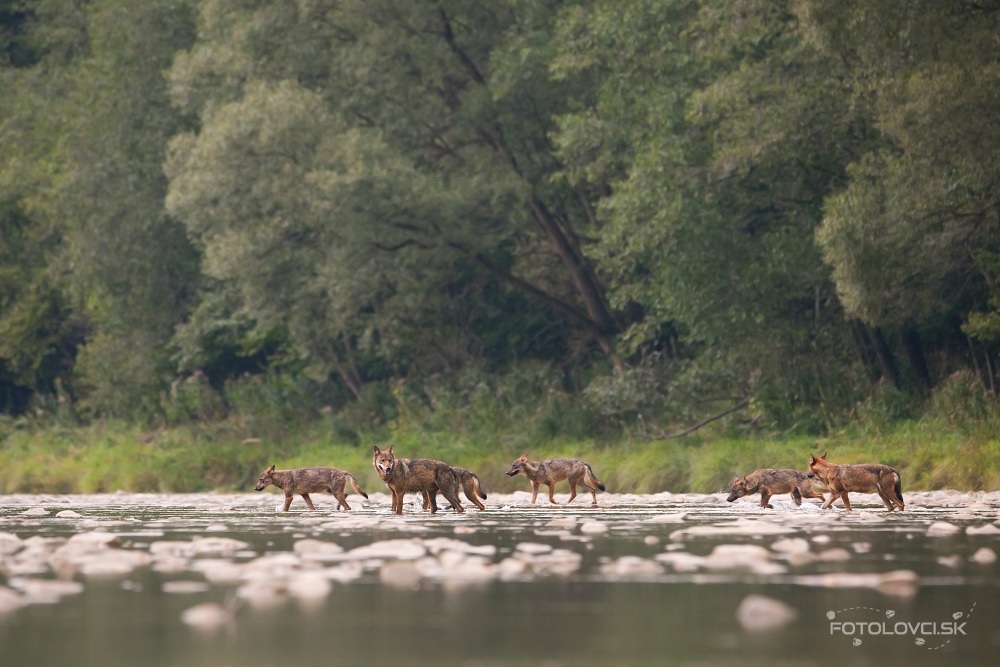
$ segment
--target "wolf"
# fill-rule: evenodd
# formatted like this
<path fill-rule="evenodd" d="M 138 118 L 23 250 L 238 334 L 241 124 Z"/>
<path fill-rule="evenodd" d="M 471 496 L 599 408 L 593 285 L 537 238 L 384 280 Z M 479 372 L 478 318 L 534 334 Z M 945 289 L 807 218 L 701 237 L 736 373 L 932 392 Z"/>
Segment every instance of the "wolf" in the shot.
<path fill-rule="evenodd" d="M 431 514 L 437 512 L 436 495 L 439 490 L 459 514 L 465 511 L 458 498 L 459 480 L 453 469 L 443 462 L 430 459 L 414 459 L 396 458 L 391 444 L 385 451 L 381 451 L 377 446 L 373 446 L 373 466 L 392 494 L 392 513 L 402 514 L 404 494 L 408 492 L 426 493 Z"/>
<path fill-rule="evenodd" d="M 839 496 L 843 501 L 847 512 L 852 511 L 847 492 L 871 493 L 876 491 L 890 513 L 898 507 L 899 511 L 904 511 L 904 502 L 901 490 L 901 477 L 895 468 L 882 464 L 835 464 L 828 462 L 825 453 L 818 458 L 811 454 L 809 458 L 808 477 L 819 481 L 829 487 L 830 496 L 820 507 L 827 510 Z"/>
<path fill-rule="evenodd" d="M 300 494 L 310 510 L 316 510 L 309 495 L 309 493 L 329 492 L 335 496 L 340 507 L 347 511 L 352 510 L 346 499 L 345 485 L 348 480 L 356 492 L 367 499 L 368 495 L 361 489 L 355 477 L 351 473 L 332 467 L 316 467 L 282 470 L 276 470 L 274 464 L 260 474 L 255 490 L 261 491 L 271 484 L 284 491 L 284 501 L 283 512 L 287 512 L 295 494 Z"/>
<path fill-rule="evenodd" d="M 480 510 L 484 510 L 485 508 L 480 499 L 487 500 L 487 494 L 482 488 L 481 483 L 477 475 L 466 469 L 452 466 L 452 469 L 455 473 L 458 479 L 460 485 L 468 499 Z M 429 510 L 431 503 L 429 492 L 424 492 L 424 503 L 423 507 L 425 511 Z"/>
<path fill-rule="evenodd" d="M 758 469 L 742 478 L 736 477 L 726 501 L 733 502 L 740 497 L 760 493 L 760 508 L 774 509 L 768 501 L 772 495 L 790 493 L 793 500 L 798 507 L 804 498 L 813 498 L 823 500 L 824 496 L 813 491 L 807 473 L 791 469 Z"/>
<path fill-rule="evenodd" d="M 554 493 L 554 486 L 557 481 L 568 480 L 571 494 L 567 504 L 572 502 L 577 495 L 575 486 L 579 483 L 591 492 L 593 500 L 592 504 L 597 505 L 596 490 L 605 491 L 605 486 L 594 474 L 589 464 L 581 460 L 573 458 L 559 458 L 537 462 L 529 461 L 525 453 L 513 462 L 505 474 L 512 477 L 522 472 L 532 483 L 532 505 L 536 502 L 539 485 L 543 483 L 548 485 L 550 502 L 555 504 Z"/>

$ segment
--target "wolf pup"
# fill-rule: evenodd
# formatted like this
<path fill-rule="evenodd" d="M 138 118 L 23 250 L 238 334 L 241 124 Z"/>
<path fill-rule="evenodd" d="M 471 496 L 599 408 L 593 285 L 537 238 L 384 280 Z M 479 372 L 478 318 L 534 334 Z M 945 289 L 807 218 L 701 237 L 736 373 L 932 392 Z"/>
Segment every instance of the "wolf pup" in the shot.
<path fill-rule="evenodd" d="M 395 458 L 391 444 L 385 451 L 381 451 L 377 446 L 373 446 L 373 466 L 392 494 L 392 513 L 402 514 L 404 495 L 408 492 L 427 493 L 431 514 L 437 512 L 436 495 L 439 490 L 458 513 L 465 512 L 458 498 L 459 481 L 457 476 L 450 466 L 442 462 L 430 459 L 415 459 Z"/>
<path fill-rule="evenodd" d="M 824 496 L 813 491 L 807 474 L 798 470 L 788 469 L 759 469 L 742 478 L 736 477 L 726 501 L 733 502 L 740 497 L 760 493 L 760 508 L 774 509 L 768 501 L 772 495 L 790 493 L 795 505 L 800 506 L 803 498 L 813 498 L 823 500 Z"/>
<path fill-rule="evenodd" d="M 571 503 L 576 496 L 576 485 L 579 483 L 591 492 L 593 499 L 593 505 L 597 505 L 596 490 L 605 491 L 605 485 L 595 477 L 589 464 L 574 458 L 560 458 L 537 462 L 528 461 L 526 454 L 515 460 L 505 474 L 512 477 L 522 472 L 532 483 L 532 505 L 536 501 L 539 485 L 543 483 L 548 485 L 550 502 L 555 504 L 554 493 L 554 483 L 564 480 L 568 481 L 571 493 L 567 503 Z"/>
<path fill-rule="evenodd" d="M 808 477 L 819 481 L 829 487 L 830 496 L 820 508 L 828 509 L 838 496 L 843 500 L 847 513 L 852 511 L 847 492 L 869 493 L 877 492 L 888 510 L 892 513 L 897 505 L 900 511 L 904 511 L 904 503 L 901 491 L 901 479 L 897 470 L 887 465 L 879 464 L 834 464 L 827 461 L 825 453 L 818 458 L 810 454 Z"/>
<path fill-rule="evenodd" d="M 466 497 L 480 510 L 484 510 L 485 507 L 479 499 L 487 500 L 487 494 L 482 488 L 481 483 L 477 475 L 466 469 L 452 466 L 452 469 L 455 473 Z M 424 492 L 424 503 L 423 508 L 425 511 L 429 510 L 431 503 L 429 492 Z"/>
<path fill-rule="evenodd" d="M 268 485 L 273 485 L 284 491 L 284 501 L 283 512 L 287 512 L 295 494 L 300 494 L 310 510 L 316 510 L 308 494 L 326 492 L 335 496 L 340 507 L 347 511 L 351 510 L 346 499 L 345 485 L 348 480 L 356 492 L 367 499 L 368 495 L 360 488 L 356 479 L 351 473 L 331 467 L 317 467 L 282 470 L 276 470 L 273 464 L 259 475 L 255 491 L 263 491 Z"/>

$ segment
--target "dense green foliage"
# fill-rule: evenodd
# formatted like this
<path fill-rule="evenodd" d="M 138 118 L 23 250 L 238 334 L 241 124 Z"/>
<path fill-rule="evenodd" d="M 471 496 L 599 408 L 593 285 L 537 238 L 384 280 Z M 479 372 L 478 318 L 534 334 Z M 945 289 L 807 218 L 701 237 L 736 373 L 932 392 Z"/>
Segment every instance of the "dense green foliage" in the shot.
<path fill-rule="evenodd" d="M 0 399 L 0 413 L 46 415 L 48 424 L 97 429 L 108 418 L 137 425 L 123 430 L 266 422 L 314 426 L 343 446 L 424 423 L 429 433 L 463 433 L 469 420 L 551 442 L 657 441 L 726 413 L 718 434 L 758 431 L 834 436 L 852 424 L 920 418 L 956 392 L 983 409 L 963 417 L 984 424 L 995 415 L 1000 338 L 1000 2 L 760 0 L 531 0 L 400 2 L 396 0 L 0 0 Z M 203 426 L 190 439 L 210 469 L 210 451 Z M 162 453 L 148 461 L 164 470 L 181 463 Z"/>

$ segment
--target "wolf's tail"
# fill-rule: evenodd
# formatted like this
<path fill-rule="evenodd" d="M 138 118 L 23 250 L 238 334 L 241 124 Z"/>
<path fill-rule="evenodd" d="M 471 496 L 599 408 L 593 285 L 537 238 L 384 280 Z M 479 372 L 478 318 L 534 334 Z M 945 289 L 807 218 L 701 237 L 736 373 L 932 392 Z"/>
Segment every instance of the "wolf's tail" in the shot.
<path fill-rule="evenodd" d="M 482 499 L 487 499 L 487 493 L 482 489 L 481 482 L 477 475 L 473 474 L 472 473 L 472 477 L 475 483 L 475 487 L 477 495 Z"/>
<path fill-rule="evenodd" d="M 353 474 L 347 473 L 348 478 L 350 482 L 356 493 L 361 494 L 364 498 L 368 499 L 368 494 L 362 490 Z"/>
<path fill-rule="evenodd" d="M 585 464 L 586 470 L 585 474 L 586 482 L 591 486 L 595 487 L 601 491 L 605 491 L 606 489 L 604 484 L 600 480 L 596 478 L 589 464 Z"/>

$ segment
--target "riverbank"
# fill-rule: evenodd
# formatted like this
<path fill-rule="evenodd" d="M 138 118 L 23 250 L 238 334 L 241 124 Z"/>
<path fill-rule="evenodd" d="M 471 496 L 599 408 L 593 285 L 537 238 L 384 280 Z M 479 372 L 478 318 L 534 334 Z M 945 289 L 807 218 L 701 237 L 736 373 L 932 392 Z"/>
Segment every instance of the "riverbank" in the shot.
<path fill-rule="evenodd" d="M 628 440 L 532 439 L 515 430 L 472 435 L 414 428 L 346 442 L 320 421 L 262 437 L 234 423 L 220 422 L 149 431 L 119 422 L 102 422 L 87 426 L 10 429 L 0 442 L 0 494 L 28 493 L 171 492 L 234 491 L 251 489 L 262 469 L 271 463 L 281 468 L 330 465 L 354 472 L 363 487 L 383 488 L 371 467 L 371 445 L 393 442 L 398 456 L 436 458 L 476 471 L 487 490 L 505 493 L 531 488 L 523 477 L 508 478 L 503 474 L 513 459 L 525 453 L 533 460 L 571 455 L 586 460 L 610 491 L 629 493 L 714 493 L 728 489 L 733 477 L 764 467 L 805 469 L 809 454 L 827 452 L 831 461 L 844 463 L 879 462 L 895 466 L 901 473 L 904 489 L 978 491 L 1000 490 L 1000 436 L 907 422 L 874 433 L 858 432 L 822 438 L 781 435 L 729 436 L 707 432 L 675 440 Z"/>

